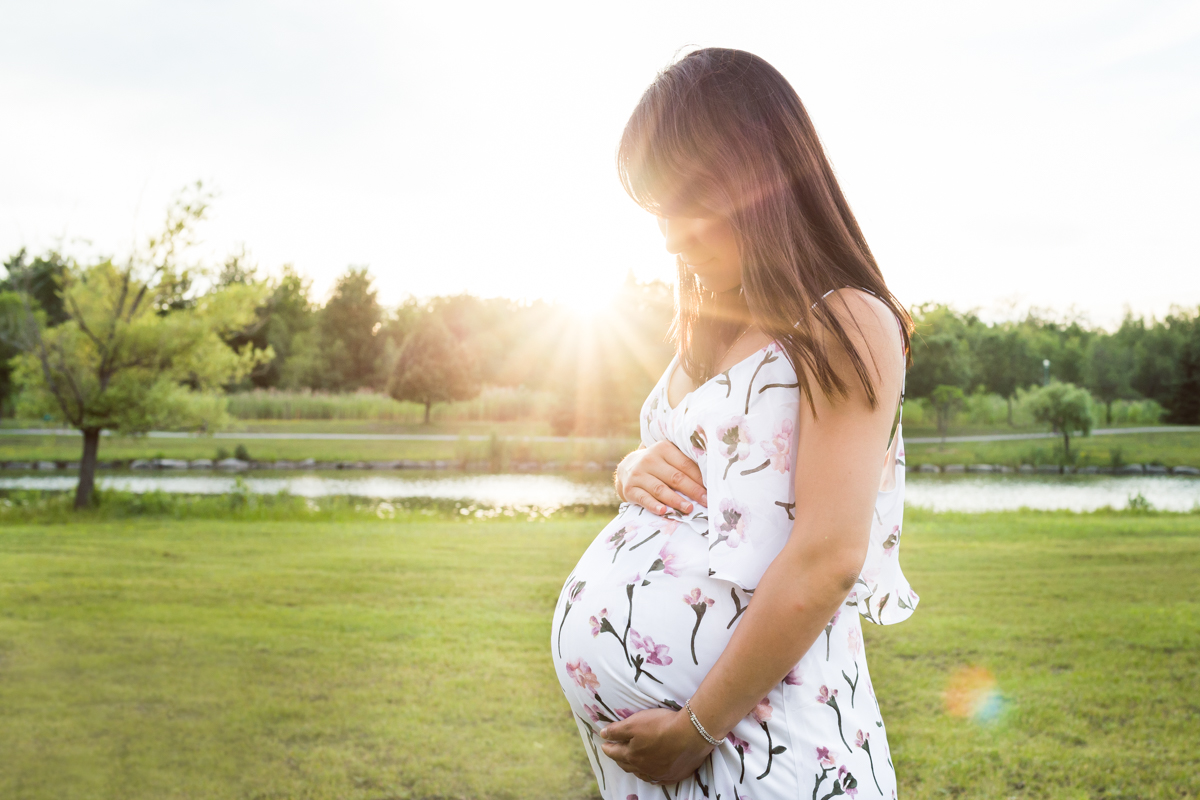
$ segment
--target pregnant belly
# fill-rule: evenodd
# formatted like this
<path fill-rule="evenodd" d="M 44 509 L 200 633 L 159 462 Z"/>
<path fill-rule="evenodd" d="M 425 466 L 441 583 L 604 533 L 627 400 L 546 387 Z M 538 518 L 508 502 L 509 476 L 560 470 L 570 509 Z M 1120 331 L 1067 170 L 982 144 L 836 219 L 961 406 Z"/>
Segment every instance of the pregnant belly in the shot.
<path fill-rule="evenodd" d="M 653 515 L 637 506 L 625 506 L 586 551 L 563 589 L 554 616 L 552 649 L 557 675 L 576 714 L 595 726 L 646 708 L 680 705 L 692 695 L 725 647 L 750 596 L 734 584 L 708 577 L 708 541 L 701 531 L 683 523 Z"/>

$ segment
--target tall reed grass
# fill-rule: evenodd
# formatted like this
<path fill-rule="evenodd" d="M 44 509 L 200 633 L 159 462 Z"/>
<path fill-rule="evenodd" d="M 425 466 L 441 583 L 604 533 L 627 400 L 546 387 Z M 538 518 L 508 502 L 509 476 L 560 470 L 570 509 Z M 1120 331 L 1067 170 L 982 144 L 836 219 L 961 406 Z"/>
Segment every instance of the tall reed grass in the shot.
<path fill-rule="evenodd" d="M 243 420 L 348 420 L 385 421 L 416 425 L 424 422 L 424 407 L 417 403 L 398 401 L 386 395 L 369 391 L 341 394 L 300 390 L 260 390 L 228 395 L 228 410 L 233 417 Z M 479 421 L 500 422 L 548 419 L 554 403 L 553 395 L 548 392 L 536 392 L 525 388 L 491 387 L 472 400 L 434 405 L 430 421 L 437 423 Z"/>

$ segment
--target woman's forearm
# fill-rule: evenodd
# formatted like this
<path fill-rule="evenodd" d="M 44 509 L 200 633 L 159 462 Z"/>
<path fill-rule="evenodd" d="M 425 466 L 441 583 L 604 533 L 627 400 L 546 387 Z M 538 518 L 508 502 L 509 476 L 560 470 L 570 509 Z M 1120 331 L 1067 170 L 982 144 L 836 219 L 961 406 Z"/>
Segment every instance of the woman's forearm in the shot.
<path fill-rule="evenodd" d="M 757 586 L 752 601 L 724 651 L 691 700 L 691 708 L 711 735 L 725 735 L 775 687 L 808 651 L 851 590 L 864 558 L 867 540 L 866 534 L 851 534 L 847 537 L 828 537 L 846 543 L 841 546 L 816 546 L 793 540 L 773 562 Z"/>

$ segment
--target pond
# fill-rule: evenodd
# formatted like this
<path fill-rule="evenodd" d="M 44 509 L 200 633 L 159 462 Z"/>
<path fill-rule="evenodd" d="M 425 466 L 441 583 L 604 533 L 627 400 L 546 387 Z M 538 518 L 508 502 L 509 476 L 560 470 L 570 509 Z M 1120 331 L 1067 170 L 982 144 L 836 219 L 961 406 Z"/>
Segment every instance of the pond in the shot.
<path fill-rule="evenodd" d="M 607 476 L 594 473 L 568 474 L 447 474 L 443 472 L 407 472 L 387 475 L 338 472 L 256 472 L 240 478 L 251 493 L 274 494 L 283 491 L 306 497 L 341 495 L 393 500 L 409 498 L 458 499 L 495 506 L 532 506 L 544 508 L 576 504 L 616 505 L 617 499 Z M 1021 475 L 931 475 L 915 473 L 907 477 L 907 503 L 937 511 L 980 512 L 1029 508 L 1046 510 L 1063 509 L 1089 511 L 1109 506 L 1120 509 L 1139 494 L 1156 509 L 1188 512 L 1200 506 L 1200 478 L 1181 476 Z M 221 494 L 235 490 L 239 477 L 216 472 L 180 474 L 115 472 L 97 476 L 101 488 L 142 493 L 156 490 L 190 494 Z M 0 489 L 71 490 L 77 478 L 71 473 L 51 475 L 32 473 L 9 473 L 0 477 Z"/>

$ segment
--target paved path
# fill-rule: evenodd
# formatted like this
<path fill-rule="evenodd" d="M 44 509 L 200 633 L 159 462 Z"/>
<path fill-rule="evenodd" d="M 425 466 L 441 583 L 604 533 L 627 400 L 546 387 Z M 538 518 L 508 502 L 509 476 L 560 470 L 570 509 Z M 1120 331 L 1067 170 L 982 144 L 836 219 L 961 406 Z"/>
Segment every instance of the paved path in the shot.
<path fill-rule="evenodd" d="M 905 439 L 905 444 L 920 444 L 974 442 L 1009 441 L 1054 438 L 1060 438 L 1061 434 L 1046 432 L 1036 433 L 1002 434 L 938 437 L 914 437 Z M 1112 428 L 1092 429 L 1091 436 L 1149 433 L 1200 433 L 1200 426 L 1156 426 L 1148 427 Z"/>
<path fill-rule="evenodd" d="M 492 438 L 487 435 L 417 434 L 280 432 L 234 432 L 226 431 L 209 434 L 200 434 L 188 432 L 152 431 L 145 434 L 148 438 L 171 439 L 199 438 L 207 436 L 217 439 L 246 440 L 324 440 L 347 441 L 457 441 L 464 439 L 471 441 L 488 441 Z M 554 436 L 500 436 L 499 440 L 510 441 L 551 442 L 579 442 L 606 441 L 602 438 Z M 21 428 L 15 429 L 0 429 L 0 435 L 77 435 L 78 431 L 68 428 Z M 105 430 L 102 435 L 109 436 L 113 433 Z"/>
<path fill-rule="evenodd" d="M 216 432 L 210 438 L 237 440 L 322 440 L 345 441 L 457 441 L 464 438 L 469 441 L 488 441 L 492 437 L 485 435 L 420 434 L 267 432 Z M 1006 441 L 1059 438 L 1059 434 L 1047 432 L 998 434 L 940 437 L 914 437 L 904 440 L 909 444 Z M 1092 436 L 1149 433 L 1200 433 L 1200 426 L 1157 426 L 1103 429 L 1093 429 Z M 553 436 L 504 436 L 498 438 L 505 441 L 556 442 L 577 442 L 606 441 L 602 438 Z M 75 429 L 26 428 L 22 429 L 0 429 L 0 435 L 76 435 Z M 175 439 L 198 438 L 204 435 L 186 432 L 152 431 L 145 435 L 150 438 Z M 110 431 L 104 431 L 104 435 L 110 435 Z"/>

